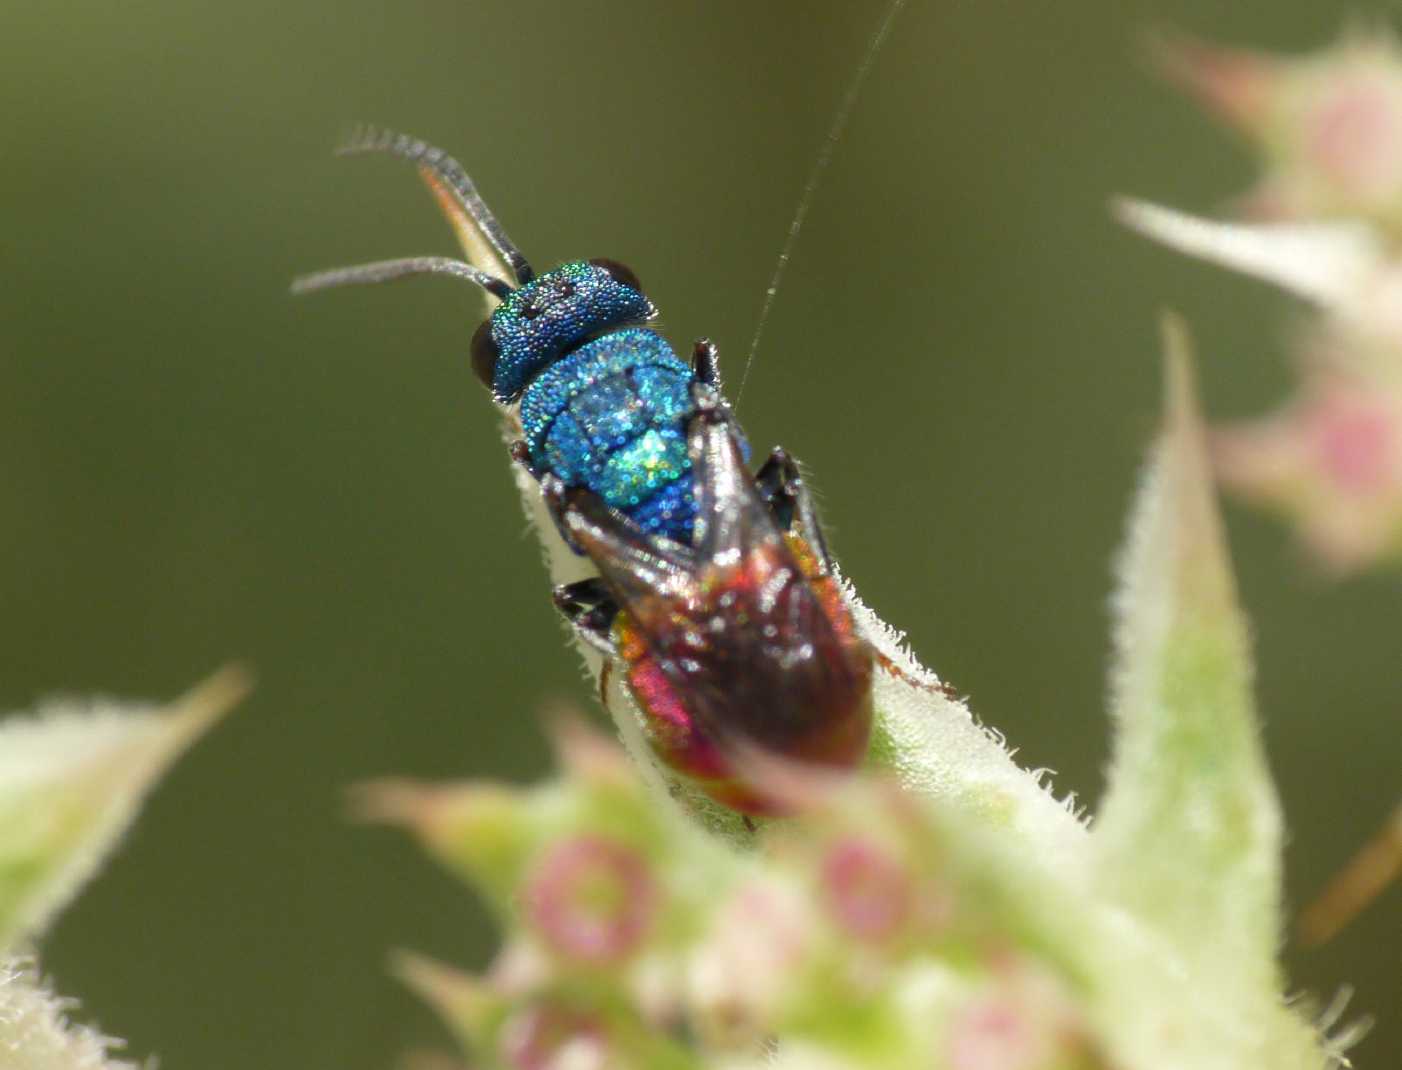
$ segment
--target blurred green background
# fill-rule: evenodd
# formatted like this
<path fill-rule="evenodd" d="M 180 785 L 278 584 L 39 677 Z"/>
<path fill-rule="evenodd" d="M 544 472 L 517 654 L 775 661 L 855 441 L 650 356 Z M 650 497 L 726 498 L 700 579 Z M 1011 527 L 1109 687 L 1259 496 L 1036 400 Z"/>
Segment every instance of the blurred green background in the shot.
<path fill-rule="evenodd" d="M 442 143 L 467 163 L 514 237 L 538 264 L 604 254 L 637 268 L 677 344 L 708 333 L 736 372 L 797 193 L 885 2 L 811 3 L 277 0 L 68 0 L 0 13 L 0 553 L 0 709 L 63 690 L 170 697 L 231 656 L 255 665 L 261 686 L 246 708 L 175 769 L 117 859 L 47 941 L 46 966 L 97 1020 L 170 1068 L 387 1068 L 404 1049 L 444 1041 L 433 1019 L 383 973 L 386 949 L 403 945 L 482 965 L 492 942 L 477 904 L 394 833 L 347 824 L 343 789 L 373 775 L 533 777 L 546 766 L 538 713 L 550 701 L 588 702 L 515 498 L 490 407 L 467 367 L 473 296 L 445 281 L 290 300 L 294 273 L 366 259 L 454 250 L 412 168 L 391 160 L 336 160 L 329 151 L 350 120 L 382 122 Z M 1307 50 L 1331 41 L 1353 7 L 1309 0 L 1259 2 L 912 0 L 873 73 L 805 230 L 741 406 L 752 439 L 789 445 L 815 472 L 836 548 L 863 595 L 1036 764 L 1089 801 L 1102 789 L 1109 563 L 1159 400 L 1155 319 L 1165 303 L 1185 312 L 1197 332 L 1206 405 L 1217 419 L 1263 412 L 1288 390 L 1282 341 L 1296 310 L 1274 292 L 1147 246 L 1107 221 L 1106 196 L 1125 191 L 1204 211 L 1246 186 L 1253 169 L 1245 153 L 1145 70 L 1138 35 L 1161 22 L 1230 43 Z M 1303 903 L 1381 821 L 1395 799 L 1401 756 L 1397 578 L 1324 583 L 1273 521 L 1231 508 L 1232 543 L 1258 642 L 1265 733 L 1291 825 L 1288 898 Z M 1292 987 L 1327 996 L 1344 981 L 1385 1021 L 1356 1054 L 1360 1066 L 1397 1066 L 1402 1049 L 1397 888 L 1325 951 L 1287 953 Z"/>

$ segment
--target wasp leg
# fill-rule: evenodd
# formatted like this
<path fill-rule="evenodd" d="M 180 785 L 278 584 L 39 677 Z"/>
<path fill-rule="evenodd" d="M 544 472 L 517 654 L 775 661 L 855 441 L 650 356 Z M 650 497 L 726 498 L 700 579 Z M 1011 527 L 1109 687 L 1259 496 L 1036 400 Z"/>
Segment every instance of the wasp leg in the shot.
<path fill-rule="evenodd" d="M 539 483 L 545 473 L 533 463 L 529 448 L 526 442 L 522 440 L 515 440 L 509 446 L 509 453 L 513 461 L 521 467 Z"/>
<path fill-rule="evenodd" d="M 689 547 L 647 534 L 621 514 L 612 509 L 595 493 L 583 488 L 568 488 L 556 475 L 546 473 L 541 484 L 546 504 L 565 540 L 579 552 L 589 557 L 601 573 L 601 580 L 620 605 L 632 607 L 644 601 L 665 610 L 671 599 L 685 596 L 694 585 L 694 556 Z"/>
<path fill-rule="evenodd" d="M 796 519 L 802 535 L 818 555 L 827 571 L 831 571 L 832 563 L 816 513 L 816 508 L 796 462 L 783 447 L 775 447 L 755 476 L 755 485 L 760 495 L 768 504 L 781 528 L 785 530 L 793 530 Z"/>
<path fill-rule="evenodd" d="M 708 339 L 703 338 L 695 341 L 692 358 L 692 369 L 696 380 L 710 386 L 720 387 L 717 346 Z"/>
<path fill-rule="evenodd" d="M 579 637 L 591 646 L 610 657 L 615 654 L 611 633 L 613 622 L 618 612 L 618 607 L 611 592 L 599 577 L 558 586 L 553 591 L 554 604 L 565 616 Z"/>
<path fill-rule="evenodd" d="M 704 562 L 722 556 L 746 555 L 761 545 L 781 542 L 781 531 L 755 486 L 754 479 L 745 466 L 745 447 L 729 408 L 715 387 L 697 381 L 691 388 L 696 411 L 688 428 L 689 448 L 697 503 L 697 515 L 694 544 L 699 559 Z"/>

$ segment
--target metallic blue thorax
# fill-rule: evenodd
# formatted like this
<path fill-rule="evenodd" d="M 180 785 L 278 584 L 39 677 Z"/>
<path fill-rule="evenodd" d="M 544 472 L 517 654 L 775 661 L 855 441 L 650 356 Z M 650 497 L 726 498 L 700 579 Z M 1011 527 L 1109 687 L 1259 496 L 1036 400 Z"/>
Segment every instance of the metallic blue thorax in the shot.
<path fill-rule="evenodd" d="M 692 370 L 675 356 L 664 339 L 653 331 L 633 328 L 618 331 L 587 342 L 541 372 L 527 387 L 521 401 L 521 419 L 534 464 L 557 475 L 566 485 L 587 487 L 650 533 L 689 543 L 695 510 L 686 437 L 686 422 L 694 410 L 690 394 Z"/>
<path fill-rule="evenodd" d="M 696 510 L 687 445 L 687 423 L 694 410 L 691 394 L 693 370 L 673 353 L 666 340 L 651 330 L 578 316 L 578 306 L 568 311 L 572 337 L 562 346 L 558 335 L 550 340 L 557 350 L 532 372 L 520 396 L 520 418 L 533 466 L 556 475 L 569 487 L 587 487 L 639 525 L 646 532 L 690 544 Z M 535 280 L 529 287 L 557 287 L 556 275 L 570 269 L 577 281 L 579 268 L 568 265 Z M 623 306 L 636 316 L 638 303 L 611 301 L 609 311 Z M 497 315 L 514 319 L 514 311 L 502 306 Z M 514 362 L 513 373 L 526 363 L 528 359 Z M 598 308 L 600 294 L 589 294 Z M 560 322 L 565 322 L 565 309 L 559 309 Z"/>

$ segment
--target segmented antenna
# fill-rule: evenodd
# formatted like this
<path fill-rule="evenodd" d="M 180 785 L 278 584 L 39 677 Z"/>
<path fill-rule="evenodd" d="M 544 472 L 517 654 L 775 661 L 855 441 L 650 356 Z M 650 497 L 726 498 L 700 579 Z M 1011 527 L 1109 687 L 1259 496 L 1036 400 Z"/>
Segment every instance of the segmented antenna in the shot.
<path fill-rule="evenodd" d="M 328 270 L 297 278 L 292 284 L 291 291 L 298 295 L 320 290 L 347 285 L 373 284 L 413 276 L 435 274 L 467 279 L 503 300 L 514 291 L 508 283 L 463 261 L 450 258 L 425 256 L 376 262 Z"/>
<path fill-rule="evenodd" d="M 735 406 L 737 410 L 779 288 L 817 190 L 850 118 L 865 80 L 897 17 L 906 4 L 906 0 L 893 0 L 882 21 L 871 39 L 830 126 L 823 145 L 802 189 L 798 205 L 771 277 L 748 352 L 736 395 Z"/>
<path fill-rule="evenodd" d="M 415 163 L 428 170 L 449 192 L 477 226 L 497 254 L 511 269 L 518 285 L 524 285 L 536 276 L 533 269 L 484 202 L 464 168 L 443 150 L 415 138 L 389 130 L 370 126 L 355 128 L 349 140 L 337 150 L 338 155 L 358 155 L 372 153 L 386 153 Z"/>

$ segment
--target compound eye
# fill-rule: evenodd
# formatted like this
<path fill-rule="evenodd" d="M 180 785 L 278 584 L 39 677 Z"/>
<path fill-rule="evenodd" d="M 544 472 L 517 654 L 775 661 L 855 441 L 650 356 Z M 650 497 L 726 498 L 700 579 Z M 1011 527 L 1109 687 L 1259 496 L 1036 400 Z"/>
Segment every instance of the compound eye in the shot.
<path fill-rule="evenodd" d="M 495 369 L 500 352 L 491 330 L 491 319 L 482 322 L 475 332 L 471 344 L 471 361 L 474 372 L 488 389 L 494 389 Z"/>
<path fill-rule="evenodd" d="M 642 286 L 635 273 L 628 267 L 616 261 L 605 258 L 593 258 L 589 263 L 602 269 L 616 281 L 643 294 Z"/>

